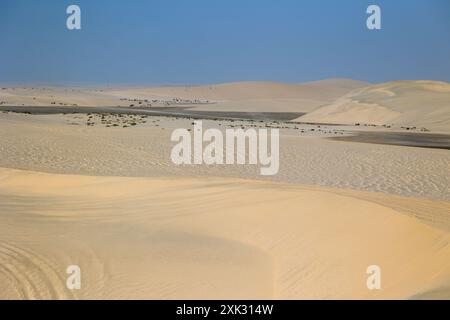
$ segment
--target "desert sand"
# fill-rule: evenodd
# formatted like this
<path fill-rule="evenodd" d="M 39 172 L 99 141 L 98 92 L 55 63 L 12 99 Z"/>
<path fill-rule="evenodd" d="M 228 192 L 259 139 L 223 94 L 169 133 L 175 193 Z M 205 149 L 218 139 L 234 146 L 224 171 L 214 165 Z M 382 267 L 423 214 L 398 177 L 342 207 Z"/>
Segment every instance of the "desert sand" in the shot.
<path fill-rule="evenodd" d="M 219 178 L 199 179 L 119 178 L 57 175 L 2 169 L 0 173 L 1 242 L 0 253 L 0 291 L 3 298 L 52 299 L 58 298 L 105 299 L 115 298 L 245 299 L 352 298 L 405 298 L 439 289 L 448 292 L 449 288 L 444 286 L 450 278 L 450 234 L 425 225 L 390 208 L 349 196 L 338 195 L 329 190 L 317 190 L 280 184 Z M 366 286 L 366 267 L 374 263 L 382 267 L 384 288 L 378 291 L 369 291 Z M 82 289 L 74 292 L 64 288 L 65 267 L 78 264 L 82 271 Z"/>
<path fill-rule="evenodd" d="M 109 176 L 158 177 L 173 176 L 177 177 L 214 176 L 255 179 L 263 179 L 256 166 L 243 165 L 235 166 L 174 166 L 169 155 L 174 144 L 170 140 L 171 132 L 177 128 L 192 128 L 192 120 L 163 117 L 122 117 L 112 116 L 106 117 L 111 124 L 102 124 L 102 115 L 27 115 L 12 113 L 0 113 L 0 167 L 12 168 L 53 173 Z M 271 180 L 295 184 L 327 186 L 360 191 L 382 192 L 387 194 L 449 201 L 450 176 L 441 173 L 447 172 L 450 162 L 450 152 L 444 150 L 330 141 L 326 137 L 340 137 L 348 133 L 345 127 L 285 124 L 238 121 L 211 121 L 203 120 L 204 128 L 213 127 L 221 129 L 235 127 L 288 127 L 292 129 L 281 129 L 280 146 L 280 170 Z M 135 121 L 138 125 L 130 126 Z"/>
<path fill-rule="evenodd" d="M 192 127 L 192 119 L 145 115 L 67 114 L 35 115 L 0 111 L 0 299 L 217 299 L 395 299 L 450 298 L 450 177 L 447 173 L 450 165 L 450 152 L 446 150 L 330 140 L 326 138 L 349 135 L 355 130 L 387 131 L 396 129 L 383 127 L 384 119 L 378 127 L 372 127 L 234 120 L 204 120 L 204 126 L 217 128 L 244 127 L 280 128 L 280 170 L 278 176 L 262 177 L 255 166 L 175 166 L 170 159 L 172 129 Z M 60 92 L 56 106 L 81 105 L 104 105 L 153 104 L 149 99 L 157 99 L 157 105 L 186 103 L 191 108 L 268 111 L 271 101 L 286 111 L 310 111 L 340 99 L 348 99 L 359 90 L 373 99 L 371 85 L 334 80 L 300 86 L 250 83 L 196 87 L 130 88 L 110 88 L 107 93 L 101 90 L 69 88 L 47 89 L 53 92 L 36 94 L 29 88 L 0 90 L 0 100 L 43 107 Z M 66 288 L 66 268 L 70 265 L 81 266 L 83 288 L 74 291 Z M 382 290 L 368 290 L 366 268 L 371 265 L 381 266 Z M 419 121 L 436 131 L 445 131 L 425 109 L 416 119 L 407 109 L 404 116 Z M 446 85 L 430 88 L 427 83 L 422 90 L 443 92 L 442 101 L 432 95 L 439 118 L 445 113 Z M 405 100 L 397 97 L 384 103 L 397 113 Z"/>
<path fill-rule="evenodd" d="M 321 107 L 298 119 L 298 121 L 350 124 L 361 123 L 381 125 L 391 125 L 415 127 L 422 127 L 435 131 L 446 132 L 450 131 L 450 84 L 446 82 L 430 81 L 398 81 L 374 85 L 354 90 L 328 105 Z"/>

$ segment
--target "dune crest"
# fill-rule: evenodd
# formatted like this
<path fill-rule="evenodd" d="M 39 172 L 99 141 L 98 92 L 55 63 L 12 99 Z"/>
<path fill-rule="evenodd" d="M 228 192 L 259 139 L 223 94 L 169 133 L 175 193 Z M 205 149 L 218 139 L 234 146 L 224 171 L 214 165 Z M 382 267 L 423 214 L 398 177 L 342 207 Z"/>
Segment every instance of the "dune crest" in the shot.
<path fill-rule="evenodd" d="M 446 82 L 432 81 L 396 81 L 364 87 L 351 92 L 333 102 L 297 119 L 296 121 L 309 122 L 351 124 L 361 123 L 368 124 L 424 127 L 436 131 L 448 132 L 450 127 L 450 84 Z"/>

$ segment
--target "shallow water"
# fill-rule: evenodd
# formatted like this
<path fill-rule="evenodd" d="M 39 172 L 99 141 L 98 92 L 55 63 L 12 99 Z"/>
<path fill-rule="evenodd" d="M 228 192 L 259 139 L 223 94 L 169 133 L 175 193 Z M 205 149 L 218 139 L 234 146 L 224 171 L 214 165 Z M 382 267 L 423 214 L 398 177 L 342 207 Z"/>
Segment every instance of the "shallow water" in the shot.
<path fill-rule="evenodd" d="M 413 147 L 432 148 L 443 149 L 450 150 L 450 135 L 443 134 L 413 133 L 382 132 L 381 132 L 354 132 L 354 134 L 349 136 L 335 137 L 329 139 L 340 141 L 345 141 L 367 143 L 379 144 L 396 145 Z"/>

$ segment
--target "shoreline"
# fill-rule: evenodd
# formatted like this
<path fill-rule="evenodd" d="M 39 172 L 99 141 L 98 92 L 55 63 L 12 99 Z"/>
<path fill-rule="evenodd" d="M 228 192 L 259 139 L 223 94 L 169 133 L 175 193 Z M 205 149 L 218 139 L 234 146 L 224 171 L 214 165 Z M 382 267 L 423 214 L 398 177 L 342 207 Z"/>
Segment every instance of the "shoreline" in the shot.
<path fill-rule="evenodd" d="M 221 120 L 275 121 L 291 121 L 305 114 L 300 112 L 243 112 L 211 111 L 185 110 L 189 107 L 160 107 L 142 108 L 120 107 L 94 107 L 76 106 L 72 107 L 30 106 L 0 106 L 0 111 L 39 115 L 66 114 L 100 114 L 104 113 L 115 114 L 146 115 L 190 118 L 199 119 L 212 120 L 216 119 Z"/>
<path fill-rule="evenodd" d="M 335 141 L 341 141 L 411 147 L 439 149 L 450 150 L 450 134 L 423 132 L 376 131 L 370 130 L 354 130 L 354 126 L 350 125 L 321 123 L 295 122 L 293 120 L 307 113 L 281 112 L 238 112 L 216 111 L 206 111 L 190 110 L 189 107 L 166 107 L 140 108 L 118 107 L 88 107 L 78 106 L 74 107 L 44 106 L 0 106 L 0 112 L 10 112 L 22 114 L 41 115 L 91 114 L 132 115 L 179 118 L 202 120 L 229 121 L 247 121 L 252 122 L 256 121 L 265 122 L 281 122 L 279 128 L 283 128 L 283 124 L 287 124 L 297 126 L 315 126 L 319 128 L 323 126 L 348 128 L 343 136 L 326 138 Z"/>
<path fill-rule="evenodd" d="M 389 132 L 358 131 L 357 131 L 352 131 L 350 135 L 338 137 L 329 137 L 328 139 L 336 141 L 344 141 L 362 143 L 390 145 L 425 148 L 438 149 L 450 150 L 450 134 L 422 133 L 411 133 Z"/>

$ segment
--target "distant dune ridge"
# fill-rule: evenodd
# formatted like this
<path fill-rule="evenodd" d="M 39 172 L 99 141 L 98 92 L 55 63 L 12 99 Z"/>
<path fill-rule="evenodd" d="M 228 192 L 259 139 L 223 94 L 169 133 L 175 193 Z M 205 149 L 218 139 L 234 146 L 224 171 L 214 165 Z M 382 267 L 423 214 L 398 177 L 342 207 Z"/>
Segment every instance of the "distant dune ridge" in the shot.
<path fill-rule="evenodd" d="M 194 86 L 168 86 L 148 88 L 122 88 L 108 93 L 120 97 L 130 97 L 169 99 L 175 97 L 183 99 L 197 99 L 215 102 L 214 109 L 224 111 L 269 112 L 307 112 L 325 104 L 330 103 L 339 97 L 355 89 L 365 86 L 369 83 L 348 79 L 331 79 L 298 84 L 253 81 Z M 198 110 L 211 110 L 211 106 L 194 106 Z"/>
<path fill-rule="evenodd" d="M 221 100 L 269 99 L 286 98 L 298 99 L 302 98 L 307 99 L 313 99 L 332 100 L 354 89 L 367 85 L 369 83 L 348 79 L 330 79 L 298 84 L 273 82 L 255 81 L 240 82 L 193 86 L 166 86 L 150 88 L 132 89 L 119 90 L 117 94 L 130 93 L 138 93 L 149 96 L 172 97 L 176 96 L 182 98 L 193 99 L 201 97 L 204 99 Z"/>
<path fill-rule="evenodd" d="M 198 110 L 261 112 L 305 112 L 309 113 L 295 120 L 299 122 L 330 123 L 337 124 L 367 124 L 418 127 L 435 131 L 448 132 L 450 127 L 450 84 L 446 82 L 418 80 L 414 81 L 399 81 L 377 84 L 370 84 L 366 82 L 347 79 L 329 79 L 319 81 L 297 84 L 270 82 L 240 82 L 208 85 L 190 86 L 80 88 L 82 87 L 43 87 L 1 88 L 0 93 L 0 105 L 54 106 L 142 106 L 142 101 L 147 100 L 147 106 L 159 106 L 176 99 L 185 99 L 184 106 Z"/>
<path fill-rule="evenodd" d="M 384 125 L 394 124 L 398 125 L 422 127 L 439 131 L 448 131 L 450 127 L 450 84 L 446 82 L 430 81 L 398 81 L 373 85 L 357 89 L 347 94 L 330 104 L 317 109 L 296 120 L 303 121 L 329 123 L 352 124 L 358 123 Z"/>
<path fill-rule="evenodd" d="M 343 95 L 353 90 L 367 85 L 369 83 L 347 79 L 330 79 L 300 84 L 292 84 L 272 82 L 242 82 L 206 85 L 143 87 L 113 87 L 109 88 L 69 87 L 26 87 L 6 88 L 0 91 L 0 105 L 8 105 L 45 106 L 51 105 L 62 106 L 66 105 L 91 106 L 124 106 L 137 105 L 135 100 L 148 100 L 151 104 L 155 99 L 161 102 L 170 101 L 174 99 L 200 100 L 203 104 L 192 103 L 190 107 L 200 110 L 239 111 L 258 112 L 308 112 L 318 107 L 332 102 Z"/>

